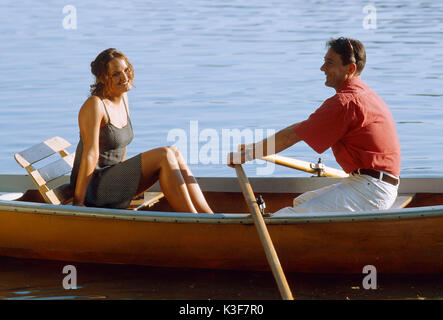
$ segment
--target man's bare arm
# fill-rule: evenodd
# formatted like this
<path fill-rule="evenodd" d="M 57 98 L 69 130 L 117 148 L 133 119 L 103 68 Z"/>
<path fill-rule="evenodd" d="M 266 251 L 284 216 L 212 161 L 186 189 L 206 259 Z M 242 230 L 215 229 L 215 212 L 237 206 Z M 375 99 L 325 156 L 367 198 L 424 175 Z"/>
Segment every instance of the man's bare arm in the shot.
<path fill-rule="evenodd" d="M 257 143 L 253 144 L 253 149 L 254 153 L 253 157 L 254 159 L 260 157 L 279 153 L 295 144 L 301 140 L 295 133 L 294 128 L 297 124 L 294 124 L 279 131 L 275 134 Z"/>
<path fill-rule="evenodd" d="M 257 158 L 278 153 L 288 148 L 301 140 L 302 139 L 295 134 L 294 128 L 298 123 L 292 125 L 281 130 L 275 134 L 259 142 L 246 145 L 240 145 L 239 150 L 241 153 L 241 157 L 237 160 L 235 164 L 241 164 L 247 161 L 250 161 Z M 234 154 L 230 153 L 228 156 L 228 166 L 234 166 Z M 236 163 L 239 159 L 240 163 Z"/>

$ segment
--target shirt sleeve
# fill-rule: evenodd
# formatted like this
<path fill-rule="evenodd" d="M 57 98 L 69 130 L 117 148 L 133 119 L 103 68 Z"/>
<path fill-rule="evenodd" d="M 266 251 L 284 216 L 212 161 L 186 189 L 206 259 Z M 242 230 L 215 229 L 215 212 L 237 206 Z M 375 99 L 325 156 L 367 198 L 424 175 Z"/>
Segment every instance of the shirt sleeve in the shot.
<path fill-rule="evenodd" d="M 315 112 L 310 115 L 308 119 L 297 124 L 294 128 L 295 133 L 315 151 L 321 154 L 341 139 L 348 130 L 349 122 L 351 120 L 347 115 L 346 108 L 337 95 L 334 96 L 326 100 Z"/>

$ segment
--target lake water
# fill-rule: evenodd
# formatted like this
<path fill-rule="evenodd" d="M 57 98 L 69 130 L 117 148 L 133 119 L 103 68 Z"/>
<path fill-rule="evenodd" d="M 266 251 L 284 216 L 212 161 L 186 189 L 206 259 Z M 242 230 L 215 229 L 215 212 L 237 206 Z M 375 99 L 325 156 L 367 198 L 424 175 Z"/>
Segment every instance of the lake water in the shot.
<path fill-rule="evenodd" d="M 320 71 L 327 39 L 344 35 L 361 40 L 366 46 L 368 62 L 361 77 L 387 102 L 395 119 L 402 149 L 402 177 L 443 177 L 443 171 L 443 41 L 443 1 L 370 1 L 376 12 L 376 26 L 364 11 L 367 1 L 266 1 L 252 0 L 149 1 L 135 0 L 122 2 L 114 0 L 78 1 L 1 1 L 0 5 L 0 68 L 3 80 L 0 93 L 0 174 L 25 173 L 12 158 L 14 153 L 55 135 L 61 136 L 72 142 L 71 152 L 78 140 L 77 112 L 89 93 L 89 85 L 94 82 L 88 66 L 100 51 L 113 46 L 127 54 L 135 69 L 135 86 L 129 94 L 135 138 L 128 150 L 129 157 L 149 149 L 169 144 L 168 134 L 179 132 L 186 133 L 188 161 L 192 152 L 205 150 L 204 133 L 213 135 L 213 143 L 219 142 L 218 162 L 206 164 L 201 162 L 190 165 L 196 176 L 235 176 L 234 171 L 224 165 L 223 129 L 243 129 L 259 133 L 268 129 L 277 130 L 304 119 L 335 92 L 324 86 L 324 75 Z M 123 299 L 279 299 L 271 273 L 249 273 L 158 269 L 127 266 L 78 265 L 80 290 L 68 293 L 61 287 L 63 263 L 2 258 L 0 264 L 0 299 L 51 299 L 56 298 Z M 361 275 L 351 278 L 288 275 L 296 297 L 305 299 L 438 298 L 443 296 L 443 280 L 434 278 L 391 278 L 380 284 L 380 290 L 366 291 L 361 290 Z M 301 143 L 281 154 L 315 162 L 319 156 L 305 144 Z M 307 174 L 283 168 L 275 168 L 275 176 L 302 176 Z M 330 150 L 321 156 L 327 165 L 339 168 Z M 65 29 L 73 24 L 73 10 L 62 12 L 66 5 L 74 5 L 77 29 Z M 244 166 L 249 176 L 256 176 L 256 165 L 248 164 Z M 203 140 L 192 145 L 191 127 Z"/>
<path fill-rule="evenodd" d="M 56 299 L 73 300 L 121 300 L 125 299 L 140 300 L 194 300 L 277 300 L 281 297 L 271 272 L 231 271 L 146 267 L 140 266 L 73 263 L 57 261 L 31 260 L 0 257 L 0 299 L 9 300 L 52 300 Z M 329 274 L 308 274 L 286 273 L 287 281 L 296 300 L 361 300 L 366 299 L 401 300 L 437 300 L 443 298 L 443 277 L 439 275 L 396 275 L 378 274 L 376 278 L 377 289 L 364 289 L 363 280 L 366 274 L 337 275 Z M 62 272 L 65 265 L 74 265 L 76 269 L 76 289 L 65 290 L 62 283 L 67 274 Z M 72 280 L 66 282 L 72 285 Z"/>
<path fill-rule="evenodd" d="M 0 173 L 24 173 L 12 157 L 14 153 L 55 135 L 63 136 L 74 145 L 69 150 L 73 152 L 78 139 L 77 113 L 88 94 L 93 79 L 88 66 L 100 51 L 113 46 L 127 54 L 135 69 L 135 86 L 129 94 L 135 138 L 128 150 L 129 157 L 149 149 L 174 143 L 178 139 L 167 135 L 179 131 L 186 135 L 185 153 L 196 176 L 235 176 L 235 172 L 224 164 L 226 151 L 235 144 L 223 145 L 223 129 L 238 129 L 259 134 L 267 129 L 277 130 L 304 119 L 334 93 L 333 89 L 324 86 L 324 74 L 319 70 L 325 53 L 325 42 L 332 37 L 345 36 L 360 39 L 367 48 L 367 64 L 361 77 L 388 103 L 395 119 L 402 149 L 402 177 L 443 176 L 443 110 L 441 106 L 443 94 L 443 1 L 372 1 L 370 11 L 364 12 L 366 1 L 157 1 L 94 1 L 4 1 L 0 5 L 2 17 L 0 24 L 0 65 L 3 77 L 0 98 Z M 304 143 L 300 143 L 281 154 L 315 162 L 319 156 Z M 279 176 L 307 175 L 285 168 L 276 168 L 272 175 Z M 326 164 L 338 168 L 331 151 L 320 155 Z M 256 176 L 258 164 L 246 164 L 247 175 Z M 206 153 L 214 157 L 209 161 L 198 157 Z M 191 125 L 198 136 L 192 140 Z M 209 140 L 215 148 L 208 152 Z"/>

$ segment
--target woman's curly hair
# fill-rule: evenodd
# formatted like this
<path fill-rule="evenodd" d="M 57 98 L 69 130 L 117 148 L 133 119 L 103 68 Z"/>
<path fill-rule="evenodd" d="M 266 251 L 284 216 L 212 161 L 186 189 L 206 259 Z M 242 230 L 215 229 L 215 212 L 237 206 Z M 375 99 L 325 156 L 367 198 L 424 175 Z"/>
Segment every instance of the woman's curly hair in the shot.
<path fill-rule="evenodd" d="M 95 78 L 95 83 L 90 86 L 90 95 L 93 96 L 105 97 L 107 94 L 107 89 L 109 86 L 110 77 L 108 75 L 108 65 L 110 61 L 114 58 L 119 58 L 123 59 L 126 63 L 129 70 L 128 75 L 129 81 L 132 86 L 133 82 L 134 74 L 134 69 L 125 54 L 118 50 L 114 48 L 110 48 L 105 50 L 98 55 L 95 60 L 91 62 L 91 71 Z"/>

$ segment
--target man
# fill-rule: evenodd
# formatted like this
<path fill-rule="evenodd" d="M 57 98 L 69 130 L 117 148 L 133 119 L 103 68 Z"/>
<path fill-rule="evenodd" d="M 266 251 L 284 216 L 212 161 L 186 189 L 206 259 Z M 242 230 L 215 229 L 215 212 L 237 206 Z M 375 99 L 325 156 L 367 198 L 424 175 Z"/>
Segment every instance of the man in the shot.
<path fill-rule="evenodd" d="M 280 152 L 302 140 L 317 152 L 322 153 L 331 147 L 337 162 L 350 176 L 339 183 L 302 194 L 294 200 L 294 207 L 280 210 L 286 212 L 304 212 L 359 211 L 382 209 L 389 209 L 396 199 L 399 180 L 401 158 L 399 141 L 392 115 L 383 100 L 360 79 L 360 75 L 365 65 L 366 59 L 365 48 L 360 41 L 342 37 L 337 39 L 332 39 L 327 43 L 328 49 L 320 70 L 324 72 L 326 77 L 325 85 L 335 89 L 336 94 L 327 100 L 306 120 L 287 127 L 268 139 L 255 143 L 248 147 L 240 146 L 242 156 L 241 163 L 259 156 Z M 275 143 L 275 150 L 266 150 L 272 138 Z M 234 164 L 231 159 L 228 165 Z"/>

